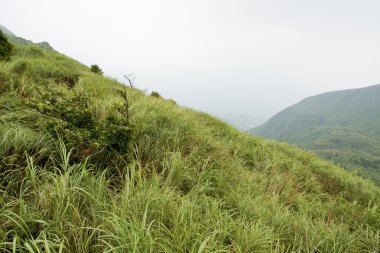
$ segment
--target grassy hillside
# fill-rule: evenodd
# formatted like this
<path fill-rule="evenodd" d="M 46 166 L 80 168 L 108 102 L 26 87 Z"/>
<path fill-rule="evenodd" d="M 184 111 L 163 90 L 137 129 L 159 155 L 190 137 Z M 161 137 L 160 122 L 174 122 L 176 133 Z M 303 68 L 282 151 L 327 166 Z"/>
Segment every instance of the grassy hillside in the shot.
<path fill-rule="evenodd" d="M 263 125 L 253 129 L 249 132 L 272 139 L 286 141 L 315 151 L 323 157 L 343 166 L 350 169 L 354 169 L 359 168 L 362 175 L 373 178 L 378 184 L 380 181 L 380 85 L 370 86 L 371 87 L 326 93 L 308 98 L 295 105 L 288 108 L 276 115 Z"/>
<path fill-rule="evenodd" d="M 89 68 L 56 52 L 33 46 L 16 45 L 12 61 L 0 63 L 0 247 L 3 252 L 378 252 L 380 248 L 380 190 L 370 182 L 350 174 L 344 170 L 290 145 L 264 140 L 239 131 L 210 116 L 179 107 L 172 101 L 149 96 L 136 89 L 127 88 L 114 80 L 90 72 Z"/>

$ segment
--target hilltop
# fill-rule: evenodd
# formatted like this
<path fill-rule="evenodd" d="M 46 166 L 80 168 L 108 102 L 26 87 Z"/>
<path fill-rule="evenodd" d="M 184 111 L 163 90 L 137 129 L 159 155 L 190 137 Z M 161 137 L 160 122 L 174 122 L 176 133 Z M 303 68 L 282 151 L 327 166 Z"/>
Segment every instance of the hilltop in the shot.
<path fill-rule="evenodd" d="M 5 252 L 232 252 L 375 252 L 380 250 L 380 190 L 375 185 L 309 153 L 290 145 L 262 139 L 237 130 L 209 115 L 180 107 L 173 101 L 157 96 L 148 96 L 138 89 L 128 87 L 110 78 L 91 72 L 90 68 L 57 52 L 30 44 L 15 43 L 15 51 L 10 61 L 0 62 L 0 248 Z"/>
<path fill-rule="evenodd" d="M 3 33 L 10 36 L 15 36 L 15 34 L 8 29 L 2 25 L 0 23 L 0 31 L 1 29 Z"/>
<path fill-rule="evenodd" d="M 42 42 L 35 43 L 30 40 L 27 40 L 21 37 L 16 36 L 14 33 L 2 25 L 0 25 L 0 30 L 7 36 L 9 41 L 16 44 L 23 45 L 35 45 L 42 48 L 50 50 L 54 50 L 50 45 L 49 43 L 44 41 Z"/>
<path fill-rule="evenodd" d="M 349 169 L 359 168 L 362 175 L 371 177 L 380 184 L 380 84 L 363 88 L 331 92 L 307 98 L 297 104 L 292 106 L 277 114 L 261 126 L 255 128 L 250 131 L 251 133 L 276 140 L 286 141 L 315 151 L 323 157 L 341 165 Z"/>

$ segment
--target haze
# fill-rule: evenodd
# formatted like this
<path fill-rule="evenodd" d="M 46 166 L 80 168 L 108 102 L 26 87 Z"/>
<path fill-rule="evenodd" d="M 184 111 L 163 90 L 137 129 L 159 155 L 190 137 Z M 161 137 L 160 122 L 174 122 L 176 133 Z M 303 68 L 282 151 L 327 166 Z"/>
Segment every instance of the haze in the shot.
<path fill-rule="evenodd" d="M 264 119 L 308 96 L 328 91 L 368 86 L 379 83 L 380 77 L 379 65 L 380 53 L 380 1 L 321 0 L 317 1 L 294 0 L 262 1 L 234 0 L 180 0 L 100 1 L 2 0 L 0 12 L 0 23 L 8 28 L 17 35 L 36 42 L 47 41 L 58 51 L 89 65 L 98 64 L 107 75 L 123 81 L 123 74 L 135 73 L 137 87 L 149 91 L 155 90 L 165 97 L 175 99 L 179 104 L 202 110 L 216 110 L 227 111 Z"/>

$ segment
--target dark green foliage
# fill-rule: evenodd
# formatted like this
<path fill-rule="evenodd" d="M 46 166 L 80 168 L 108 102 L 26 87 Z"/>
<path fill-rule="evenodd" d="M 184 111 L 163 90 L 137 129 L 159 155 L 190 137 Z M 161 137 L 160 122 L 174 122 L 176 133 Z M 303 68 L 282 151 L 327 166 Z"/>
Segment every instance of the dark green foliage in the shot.
<path fill-rule="evenodd" d="M 157 98 L 161 98 L 161 96 L 158 92 L 154 91 L 152 91 L 150 96 Z"/>
<path fill-rule="evenodd" d="M 59 135 L 69 148 L 74 148 L 74 159 L 81 160 L 89 156 L 97 155 L 99 157 L 106 155 L 108 160 L 104 160 L 92 157 L 102 164 L 106 164 L 115 158 L 106 153 L 115 151 L 119 154 L 125 154 L 128 152 L 129 142 L 131 139 L 131 129 L 124 114 L 125 107 L 123 105 L 114 109 L 114 113 L 109 115 L 106 119 L 100 120 L 96 118 L 90 106 L 92 102 L 88 96 L 82 93 L 75 93 L 72 95 L 52 89 L 40 92 L 41 97 L 30 99 L 28 104 L 42 115 L 34 125 L 36 129 L 43 128 L 50 134 L 54 136 Z"/>
<path fill-rule="evenodd" d="M 107 145 L 121 154 L 127 154 L 129 148 L 129 144 L 132 136 L 132 129 L 124 113 L 117 115 L 111 115 L 106 118 L 106 120 L 101 129 L 103 136 L 103 140 Z M 115 108 L 115 112 L 119 111 L 120 112 L 124 111 L 124 106 L 121 108 Z"/>
<path fill-rule="evenodd" d="M 58 74 L 58 75 L 54 77 L 56 82 L 62 83 L 67 85 L 69 88 L 73 88 L 78 81 L 79 79 L 79 75 L 67 74 Z"/>
<path fill-rule="evenodd" d="M 177 102 L 173 99 L 168 99 L 167 101 L 173 104 L 173 105 L 177 105 Z"/>
<path fill-rule="evenodd" d="M 92 72 L 96 74 L 98 74 L 102 75 L 103 73 L 103 72 L 98 65 L 94 64 L 96 65 L 91 65 L 90 69 L 91 71 Z"/>
<path fill-rule="evenodd" d="M 7 37 L 5 36 L 1 30 L 0 31 L 0 60 L 9 60 L 12 54 L 13 49 L 13 45 L 9 42 L 8 41 Z"/>

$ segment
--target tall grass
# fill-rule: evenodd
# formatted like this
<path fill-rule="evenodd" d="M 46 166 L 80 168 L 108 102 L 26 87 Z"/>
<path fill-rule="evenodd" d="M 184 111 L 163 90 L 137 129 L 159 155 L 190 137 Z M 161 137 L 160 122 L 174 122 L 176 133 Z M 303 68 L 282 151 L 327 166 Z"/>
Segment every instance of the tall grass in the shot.
<path fill-rule="evenodd" d="M 0 158 L 14 157 L 14 162 L 2 163 L 0 181 L 0 249 L 4 252 L 263 252 L 376 252 L 380 250 L 380 190 L 370 182 L 353 175 L 300 149 L 284 144 L 268 141 L 242 133 L 208 115 L 181 108 L 170 101 L 147 96 L 137 89 L 128 89 L 132 119 L 132 136 L 128 154 L 119 154 L 123 162 L 106 165 L 98 163 L 90 157 L 79 160 L 72 157 L 78 147 L 69 147 L 56 135 L 50 135 L 42 128 L 32 127 L 40 115 L 27 104 L 28 99 L 37 99 L 36 88 L 55 84 L 64 93 L 87 92 L 92 102 L 90 109 L 100 123 L 114 112 L 116 106 L 124 102 L 120 94 L 125 88 L 113 80 L 89 72 L 87 68 L 51 51 L 35 52 L 29 48 L 19 48 L 14 60 L 27 61 L 38 72 L 25 72 L 25 78 L 31 81 L 30 90 L 24 94 L 8 89 L 0 95 Z M 67 86 L 39 71 L 40 60 L 56 66 L 58 62 L 70 69 L 75 67 L 80 76 L 74 87 Z M 12 74 L 12 62 L 0 67 Z"/>

